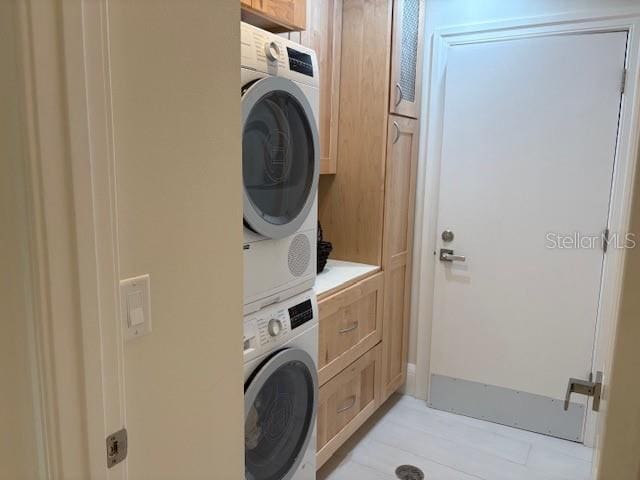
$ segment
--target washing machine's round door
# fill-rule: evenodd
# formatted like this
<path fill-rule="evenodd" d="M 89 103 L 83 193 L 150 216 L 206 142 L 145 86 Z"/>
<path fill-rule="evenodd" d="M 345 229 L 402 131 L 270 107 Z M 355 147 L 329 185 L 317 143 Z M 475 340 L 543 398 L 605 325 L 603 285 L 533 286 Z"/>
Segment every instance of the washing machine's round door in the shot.
<path fill-rule="evenodd" d="M 319 144 L 317 127 L 311 106 L 302 90 L 292 80 L 276 77 L 267 77 L 254 82 L 243 89 L 242 99 L 243 159 L 242 164 L 244 191 L 244 224 L 257 233 L 266 237 L 278 239 L 294 234 L 306 219 L 316 197 L 319 174 Z"/>
<path fill-rule="evenodd" d="M 283 350 L 273 355 L 254 372 L 245 385 L 245 480 L 289 480 L 297 470 L 303 458 L 314 430 L 318 390 L 316 367 L 311 357 L 302 350 L 293 348 Z"/>

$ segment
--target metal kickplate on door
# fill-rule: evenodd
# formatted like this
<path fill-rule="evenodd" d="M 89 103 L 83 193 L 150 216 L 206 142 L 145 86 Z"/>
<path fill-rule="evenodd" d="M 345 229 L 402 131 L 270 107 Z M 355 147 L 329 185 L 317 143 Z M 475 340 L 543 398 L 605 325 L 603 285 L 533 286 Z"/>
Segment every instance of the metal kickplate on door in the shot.
<path fill-rule="evenodd" d="M 571 402 L 564 411 L 564 400 L 547 397 L 516 390 L 435 374 L 431 375 L 429 407 L 534 432 L 557 437 L 576 442 L 582 442 L 585 405 Z"/>

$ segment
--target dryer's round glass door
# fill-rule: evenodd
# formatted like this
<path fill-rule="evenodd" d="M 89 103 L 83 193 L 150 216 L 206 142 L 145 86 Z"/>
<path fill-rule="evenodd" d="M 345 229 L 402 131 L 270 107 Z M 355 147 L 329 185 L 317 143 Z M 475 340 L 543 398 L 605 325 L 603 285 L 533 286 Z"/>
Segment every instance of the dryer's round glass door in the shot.
<path fill-rule="evenodd" d="M 315 419 L 317 380 L 313 363 L 304 351 L 291 349 L 280 352 L 256 372 L 245 390 L 245 479 L 250 480 L 275 480 L 288 479 L 298 468 L 313 431 Z"/>
<path fill-rule="evenodd" d="M 300 88 L 287 79 L 270 77 L 256 82 L 247 89 L 243 96 L 243 150 L 244 216 L 246 225 L 259 234 L 272 238 L 281 238 L 293 234 L 305 220 L 316 194 L 319 164 L 317 129 L 310 105 Z"/>

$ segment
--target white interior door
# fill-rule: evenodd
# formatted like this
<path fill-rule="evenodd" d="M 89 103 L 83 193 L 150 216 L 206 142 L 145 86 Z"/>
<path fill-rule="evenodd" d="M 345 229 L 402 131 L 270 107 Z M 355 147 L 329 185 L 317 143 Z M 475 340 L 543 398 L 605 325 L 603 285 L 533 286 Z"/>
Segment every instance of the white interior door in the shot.
<path fill-rule="evenodd" d="M 627 37 L 626 31 L 539 37 L 454 46 L 449 49 L 447 62 L 438 224 L 438 249 L 451 249 L 467 261 L 438 261 L 436 269 L 432 344 L 430 402 L 432 406 L 581 442 L 586 402 L 576 396 L 565 413 L 562 403 L 570 376 L 587 379 L 591 369 L 603 260 L 601 235 L 607 224 Z M 454 233 L 453 241 L 444 241 L 440 234 L 447 229 Z M 577 240 L 583 242 L 582 248 L 565 248 Z"/>

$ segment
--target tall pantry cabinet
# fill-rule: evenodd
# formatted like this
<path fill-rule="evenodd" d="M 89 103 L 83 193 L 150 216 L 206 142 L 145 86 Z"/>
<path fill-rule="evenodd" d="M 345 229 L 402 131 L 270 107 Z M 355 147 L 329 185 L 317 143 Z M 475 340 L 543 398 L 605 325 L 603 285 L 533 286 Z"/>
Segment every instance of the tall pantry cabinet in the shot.
<path fill-rule="evenodd" d="M 418 121 L 414 119 L 390 115 L 387 140 L 383 248 L 382 262 L 384 274 L 383 329 L 382 402 L 405 383 L 406 374 L 411 286 L 411 271 L 416 174 L 418 147 Z"/>
<path fill-rule="evenodd" d="M 416 180 L 418 152 L 419 123 L 418 119 L 420 110 L 424 32 L 425 0 L 394 0 L 393 11 L 392 50 L 390 81 L 389 110 L 385 175 L 385 198 L 382 266 L 385 273 L 384 291 L 382 397 L 383 401 L 404 384 L 406 377 L 411 290 L 411 271 Z"/>

